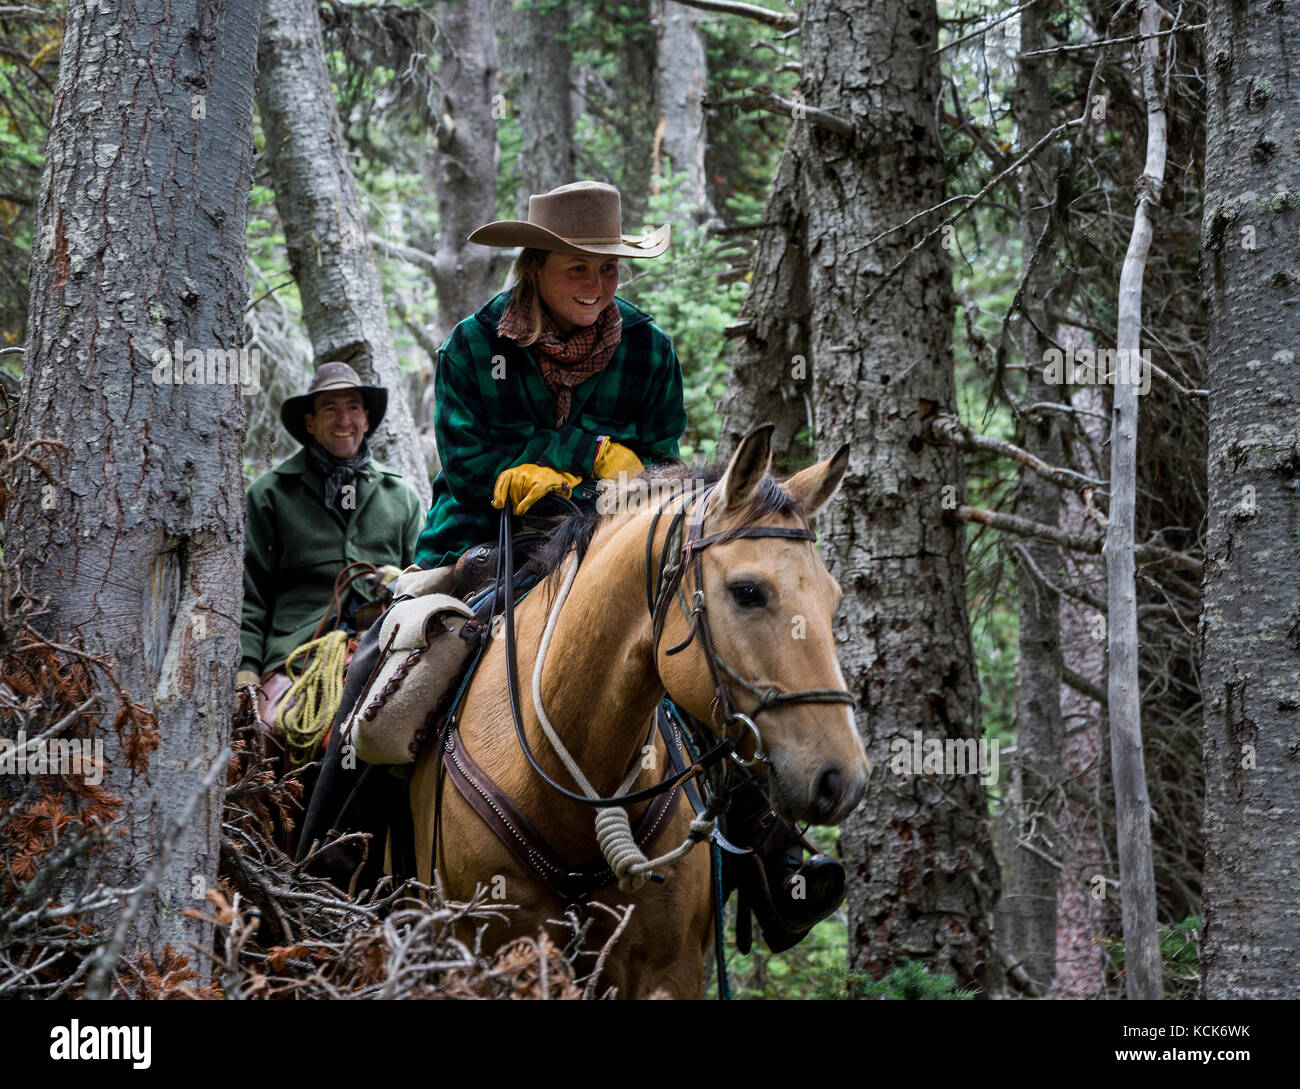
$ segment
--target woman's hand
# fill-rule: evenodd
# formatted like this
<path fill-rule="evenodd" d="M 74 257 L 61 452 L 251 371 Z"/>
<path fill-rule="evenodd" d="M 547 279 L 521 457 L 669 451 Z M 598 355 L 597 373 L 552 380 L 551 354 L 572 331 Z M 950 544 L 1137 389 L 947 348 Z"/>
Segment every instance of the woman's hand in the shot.
<path fill-rule="evenodd" d="M 611 440 L 607 437 L 602 437 L 594 460 L 593 469 L 596 479 L 616 478 L 624 471 L 630 476 L 640 473 L 644 467 L 642 461 L 627 447 Z"/>
<path fill-rule="evenodd" d="M 512 504 L 513 514 L 522 515 L 535 503 L 549 493 L 559 490 L 563 495 L 568 496 L 572 488 L 580 482 L 581 477 L 536 464 L 524 464 L 504 470 L 497 478 L 494 489 L 492 506 L 497 509 L 503 508 L 508 498 Z"/>

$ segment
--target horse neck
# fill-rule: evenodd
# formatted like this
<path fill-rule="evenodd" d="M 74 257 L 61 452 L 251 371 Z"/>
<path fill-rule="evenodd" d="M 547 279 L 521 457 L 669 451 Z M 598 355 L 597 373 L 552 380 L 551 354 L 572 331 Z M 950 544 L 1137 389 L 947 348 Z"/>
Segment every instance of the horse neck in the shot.
<path fill-rule="evenodd" d="M 557 734 L 595 789 L 607 796 L 618 789 L 644 744 L 656 707 L 665 693 L 654 663 L 650 620 L 645 599 L 644 543 L 650 516 L 643 512 L 599 528 L 561 607 L 541 678 L 542 704 Z M 528 711 L 529 735 L 539 737 L 539 748 L 550 756 L 550 744 L 541 738 L 531 694 L 535 653 L 528 654 L 527 672 L 520 674 L 522 700 Z M 538 640 L 549 613 L 549 596 L 545 588 L 537 590 L 540 620 L 535 629 Z M 555 577 L 556 593 L 572 560 L 570 556 Z M 560 781 L 569 784 L 568 773 L 561 773 Z M 559 763 L 553 757 L 543 765 Z"/>

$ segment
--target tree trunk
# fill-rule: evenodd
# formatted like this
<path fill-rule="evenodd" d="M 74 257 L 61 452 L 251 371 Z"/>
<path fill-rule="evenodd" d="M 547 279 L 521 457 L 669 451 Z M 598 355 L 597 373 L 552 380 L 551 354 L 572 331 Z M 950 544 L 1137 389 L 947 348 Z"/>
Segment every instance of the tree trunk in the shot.
<path fill-rule="evenodd" d="M 350 363 L 363 379 L 390 390 L 386 419 L 371 440 L 375 455 L 408 478 L 426 504 L 431 501 L 431 488 L 413 418 L 398 368 L 378 273 L 372 256 L 367 222 L 352 174 L 324 54 L 318 9 L 313 0 L 265 0 L 259 58 L 258 107 L 266 137 L 266 155 L 294 278 L 302 296 L 303 316 L 313 344 L 317 365 L 334 360 Z"/>
<path fill-rule="evenodd" d="M 940 81 L 934 0 L 904 7 L 882 6 L 863 0 L 808 0 L 803 19 L 803 93 L 808 105 L 853 123 L 854 141 L 806 119 L 808 153 L 802 164 L 807 214 L 817 434 L 825 443 L 854 442 L 842 499 L 825 521 L 824 547 L 845 592 L 838 640 L 848 687 L 856 696 L 874 776 L 865 803 L 846 824 L 841 842 L 849 874 L 849 965 L 878 977 L 912 959 L 987 993 L 1001 988 L 992 953 L 992 912 L 1001 884 L 991 844 L 985 787 L 978 774 L 898 774 L 890 743 L 895 739 L 977 739 L 980 734 L 978 690 L 966 603 L 963 529 L 952 513 L 965 482 L 962 460 L 955 446 L 923 441 L 925 415 L 956 410 L 951 340 L 954 304 L 948 260 L 936 240 L 919 251 L 868 307 L 863 300 L 888 268 L 934 224 L 925 216 L 868 248 L 866 241 L 940 203 L 945 191 L 944 153 L 935 118 Z"/>
<path fill-rule="evenodd" d="M 109 731 L 103 789 L 124 799 L 120 825 L 108 839 L 105 875 L 114 885 L 152 884 L 125 936 L 128 957 L 146 945 L 158 962 L 165 942 L 188 954 L 188 941 L 204 946 L 209 928 L 183 915 L 216 882 L 223 783 L 202 784 L 226 745 L 238 651 L 243 508 L 241 461 L 244 413 L 239 364 L 246 298 L 245 233 L 253 157 L 253 104 L 259 12 L 257 0 L 213 4 L 179 0 L 166 11 L 127 0 L 107 11 L 94 0 L 72 0 L 68 8 L 39 209 L 18 444 L 45 437 L 64 442 L 72 453 L 58 486 L 21 473 L 9 514 L 6 546 L 32 592 L 50 597 L 50 612 L 38 623 L 55 638 L 117 659 L 126 696 L 155 718 L 161 741 L 140 776 Z M 159 383 L 160 363 L 179 347 L 204 359 L 183 384 Z M 120 692 L 102 686 L 109 717 L 121 706 Z"/>
<path fill-rule="evenodd" d="M 513 92 L 513 110 L 519 125 L 521 144 L 517 162 L 522 179 L 515 201 L 519 218 L 527 219 L 528 197 L 576 180 L 574 162 L 570 61 L 571 53 L 569 0 L 513 0 L 502 0 L 501 21 L 506 31 L 509 52 L 503 57 Z"/>
<path fill-rule="evenodd" d="M 1151 0 L 1144 0 L 1140 9 L 1141 32 L 1149 36 L 1139 47 L 1142 80 L 1148 111 L 1147 155 L 1143 175 L 1137 186 L 1138 198 L 1130 242 L 1121 273 L 1118 303 L 1117 364 L 1122 369 L 1113 386 L 1109 523 L 1104 551 L 1107 568 L 1108 606 L 1108 705 L 1122 899 L 1126 989 L 1129 999 L 1158 999 L 1162 996 L 1161 970 L 1147 786 L 1142 743 L 1138 659 L 1134 534 L 1138 414 L 1137 353 L 1140 346 L 1143 274 L 1153 232 L 1149 210 L 1157 205 L 1165 171 L 1166 121 L 1157 66 L 1160 39 L 1152 37 L 1159 28 L 1160 8 Z"/>
<path fill-rule="evenodd" d="M 434 337 L 440 345 L 456 323 L 472 313 L 500 289 L 506 260 L 503 251 L 465 242 L 475 228 L 496 219 L 497 140 L 493 98 L 497 93 L 497 54 L 491 0 L 440 0 L 435 9 L 439 48 L 437 81 L 441 96 L 440 113 L 435 126 L 436 147 L 426 169 L 437 195 L 439 231 L 433 276 L 438 296 L 438 315 Z"/>
<path fill-rule="evenodd" d="M 653 0 L 651 11 L 657 33 L 656 95 L 658 104 L 656 131 L 656 174 L 663 174 L 666 159 L 674 173 L 683 174 L 684 179 L 676 194 L 682 204 L 694 208 L 691 217 L 696 224 L 712 221 L 715 217 L 709 195 L 705 165 L 706 122 L 703 104 L 708 85 L 708 71 L 704 39 L 699 26 L 700 12 L 672 0 Z"/>
<path fill-rule="evenodd" d="M 647 222 L 655 126 L 658 118 L 656 95 L 656 42 L 651 13 L 651 0 L 602 0 L 603 17 L 617 20 L 620 47 L 619 66 L 613 85 L 617 115 L 623 122 L 621 137 L 622 160 L 618 178 L 602 179 L 616 182 L 620 187 L 625 227 L 634 231 Z"/>
<path fill-rule="evenodd" d="M 1050 998 L 1091 998 L 1100 996 L 1105 984 L 1104 952 L 1098 938 L 1115 931 L 1106 915 L 1111 888 L 1095 879 L 1113 872 L 1103 813 L 1110 808 L 1103 770 L 1105 704 L 1064 684 L 1060 699 L 1063 723 L 1069 723 L 1070 735 L 1063 740 L 1061 759 L 1065 788 L 1058 819 L 1060 872 L 1057 887 L 1057 964 Z M 1086 603 L 1070 597 L 1062 602 L 1060 629 L 1063 666 L 1085 682 L 1097 695 L 1105 692 L 1106 672 L 1104 636 L 1095 621 L 1102 613 Z M 1074 465 L 1093 479 L 1103 479 L 1107 470 L 1091 452 L 1104 450 L 1106 437 L 1105 398 L 1098 386 L 1077 386 L 1070 391 L 1070 404 L 1089 413 L 1077 417 Z M 1105 573 L 1099 557 L 1077 553 L 1069 557 L 1062 583 L 1084 588 L 1104 585 Z M 1077 536 L 1094 536 L 1098 530 L 1077 493 L 1065 492 L 1060 527 Z M 1096 347 L 1085 331 L 1063 324 L 1056 327 L 1056 340 L 1063 350 Z"/>
<path fill-rule="evenodd" d="M 1048 859 L 1058 854 L 1056 815 L 1060 799 L 1062 733 L 1061 694 L 1060 600 L 1054 584 L 1059 583 L 1060 557 L 1056 545 L 1029 538 L 1016 546 L 1029 559 L 1017 566 L 1019 633 L 1016 752 L 1010 825 L 1014 839 L 1007 843 L 1006 894 L 1000 910 L 1007 926 L 1009 951 L 1043 995 L 1052 985 L 1056 963 L 1057 868 Z M 1041 160 L 1022 168 L 1020 183 L 1022 261 L 1038 253 L 1024 285 L 1021 339 L 1026 365 L 1026 404 L 1058 401 L 1060 388 L 1044 382 L 1045 351 L 1050 347 L 1048 304 L 1055 280 L 1053 239 L 1048 208 L 1053 195 L 1054 173 L 1050 160 Z M 1044 4 L 1030 6 L 1020 13 L 1020 49 L 1016 112 L 1021 153 L 1036 144 L 1052 127 L 1047 58 L 1023 55 L 1044 48 Z M 1022 468 L 1016 513 L 1044 525 L 1057 525 L 1061 515 L 1060 488 L 1037 474 Z M 1046 410 L 1024 420 L 1023 448 L 1050 466 L 1061 465 L 1060 415 Z"/>
<path fill-rule="evenodd" d="M 809 341 L 807 214 L 802 195 L 802 162 L 807 149 L 806 125 L 792 125 L 768 196 L 750 264 L 750 283 L 731 334 L 737 338 L 731 352 L 729 381 L 717 407 L 721 417 L 718 455 L 729 454 L 748 430 L 764 421 L 773 423 L 774 471 L 791 471 L 813 460 L 813 441 L 796 442 L 796 435 L 813 425 L 811 352 Z"/>
<path fill-rule="evenodd" d="M 1260 0 L 1236 5 L 1217 0 L 1209 5 L 1205 228 L 1202 273 L 1210 314 L 1209 534 L 1201 627 L 1201 666 L 1205 697 L 1206 839 L 1202 965 L 1204 992 L 1207 998 L 1294 998 L 1300 995 L 1300 916 L 1295 912 L 1295 830 L 1300 821 L 1300 763 L 1294 755 L 1300 728 L 1300 466 L 1296 443 L 1295 271 L 1300 265 L 1293 180 L 1300 106 L 1287 66 L 1300 48 L 1300 30 L 1291 11 Z"/>

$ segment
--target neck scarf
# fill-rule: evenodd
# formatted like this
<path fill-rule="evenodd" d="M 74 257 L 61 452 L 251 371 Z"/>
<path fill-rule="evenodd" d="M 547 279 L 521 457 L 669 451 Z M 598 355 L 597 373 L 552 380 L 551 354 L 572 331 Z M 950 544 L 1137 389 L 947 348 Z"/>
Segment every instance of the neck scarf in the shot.
<path fill-rule="evenodd" d="M 344 485 L 353 484 L 358 479 L 370 479 L 368 467 L 372 459 L 372 454 L 365 439 L 354 458 L 345 460 L 336 458 L 319 445 L 314 438 L 309 437 L 306 449 L 311 465 L 324 481 L 324 500 L 327 508 L 334 508 Z"/>
<path fill-rule="evenodd" d="M 617 302 L 613 299 L 591 326 L 577 328 L 565 338 L 545 306 L 541 308 L 542 331 L 534 345 L 542 375 L 548 389 L 555 398 L 555 424 L 560 427 L 568 418 L 572 403 L 572 389 L 605 368 L 621 340 L 622 321 Z M 497 335 L 517 340 L 529 332 L 534 288 L 531 283 L 520 283 L 516 287 L 508 305 L 498 324 Z"/>

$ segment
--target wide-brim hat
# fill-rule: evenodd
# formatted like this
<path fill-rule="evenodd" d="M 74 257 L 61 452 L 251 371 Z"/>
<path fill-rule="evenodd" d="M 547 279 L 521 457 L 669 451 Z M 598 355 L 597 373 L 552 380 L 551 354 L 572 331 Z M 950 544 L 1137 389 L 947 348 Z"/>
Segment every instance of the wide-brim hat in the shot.
<path fill-rule="evenodd" d="M 305 415 L 314 411 L 314 400 L 317 394 L 342 389 L 357 389 L 368 413 L 369 425 L 365 435 L 367 439 L 378 427 L 385 416 L 388 400 L 388 391 L 381 387 L 363 385 L 355 370 L 348 364 L 341 362 L 330 362 L 320 365 L 306 393 L 285 399 L 280 414 L 283 425 L 298 442 L 306 446 L 310 437 L 305 424 Z"/>
<path fill-rule="evenodd" d="M 546 194 L 530 195 L 527 221 L 512 220 L 496 221 L 477 228 L 468 238 L 468 242 L 497 247 L 525 247 L 598 256 L 622 256 L 634 258 L 652 258 L 661 255 L 668 248 L 671 228 L 668 223 L 645 235 L 631 236 L 622 233 L 620 193 L 615 187 L 594 181 L 580 181 L 557 187 Z"/>

